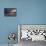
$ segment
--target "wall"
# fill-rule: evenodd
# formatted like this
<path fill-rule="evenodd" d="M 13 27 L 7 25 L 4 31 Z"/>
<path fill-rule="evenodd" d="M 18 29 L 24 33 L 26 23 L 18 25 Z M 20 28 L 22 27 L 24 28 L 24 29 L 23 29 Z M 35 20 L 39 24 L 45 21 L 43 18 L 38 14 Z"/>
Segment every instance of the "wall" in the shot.
<path fill-rule="evenodd" d="M 11 32 L 17 32 L 17 24 L 46 24 L 46 0 L 0 0 L 0 45 L 2 43 L 3 44 L 8 43 L 8 41 L 7 37 L 10 31 Z M 17 8 L 17 16 L 15 17 L 5 17 L 4 14 L 4 8 Z"/>

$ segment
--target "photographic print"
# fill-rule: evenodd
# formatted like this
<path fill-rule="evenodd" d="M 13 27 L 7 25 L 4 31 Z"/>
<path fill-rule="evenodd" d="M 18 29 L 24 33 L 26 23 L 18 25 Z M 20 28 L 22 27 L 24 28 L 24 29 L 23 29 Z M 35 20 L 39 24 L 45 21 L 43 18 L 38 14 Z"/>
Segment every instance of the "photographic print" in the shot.
<path fill-rule="evenodd" d="M 4 8 L 4 16 L 16 16 L 16 8 Z"/>

